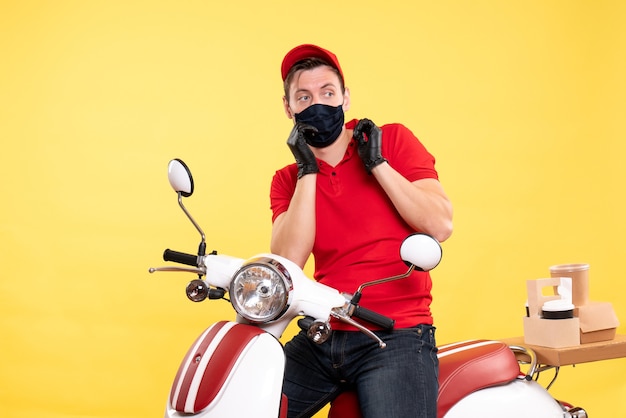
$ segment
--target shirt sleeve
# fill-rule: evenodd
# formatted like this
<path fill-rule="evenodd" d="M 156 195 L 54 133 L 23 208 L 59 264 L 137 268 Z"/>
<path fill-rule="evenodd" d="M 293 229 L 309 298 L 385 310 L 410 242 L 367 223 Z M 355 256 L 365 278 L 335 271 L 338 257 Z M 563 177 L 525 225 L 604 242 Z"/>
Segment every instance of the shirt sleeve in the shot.
<path fill-rule="evenodd" d="M 438 179 L 438 174 L 435 168 L 435 158 L 427 150 L 419 140 L 408 128 L 401 124 L 389 124 L 381 127 L 382 131 L 382 156 L 388 160 L 389 164 L 411 182 L 422 179 L 429 178 Z"/>
<path fill-rule="evenodd" d="M 272 212 L 272 224 L 277 217 L 288 209 L 292 197 L 295 191 L 295 187 L 297 179 L 297 168 L 296 163 L 283 168 L 275 173 L 271 182 L 270 197 L 270 205 Z"/>

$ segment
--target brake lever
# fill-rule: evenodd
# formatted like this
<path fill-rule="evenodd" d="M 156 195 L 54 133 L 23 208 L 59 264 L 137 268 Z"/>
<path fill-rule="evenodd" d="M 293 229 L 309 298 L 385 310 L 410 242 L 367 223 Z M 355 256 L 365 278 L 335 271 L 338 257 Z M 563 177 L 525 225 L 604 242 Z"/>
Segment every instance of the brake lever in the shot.
<path fill-rule="evenodd" d="M 152 267 L 148 269 L 149 273 L 160 272 L 188 272 L 197 274 L 202 276 L 206 274 L 206 270 L 199 268 L 176 267 Z"/>
<path fill-rule="evenodd" d="M 342 322 L 349 324 L 355 327 L 368 336 L 378 343 L 378 346 L 382 349 L 386 347 L 386 343 L 383 341 L 376 335 L 373 332 L 351 318 L 345 315 L 343 315 L 333 310 L 331 312 L 331 316 L 337 319 Z"/>

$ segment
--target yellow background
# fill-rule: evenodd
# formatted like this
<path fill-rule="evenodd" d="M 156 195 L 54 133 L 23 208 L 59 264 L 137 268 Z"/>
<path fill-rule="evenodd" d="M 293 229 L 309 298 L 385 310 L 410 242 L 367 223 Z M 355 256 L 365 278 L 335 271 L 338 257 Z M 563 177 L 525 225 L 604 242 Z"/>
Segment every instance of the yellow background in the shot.
<path fill-rule="evenodd" d="M 228 312 L 226 302 L 189 303 L 183 294 L 188 274 L 148 275 L 147 267 L 160 264 L 165 247 L 194 252 L 198 236 L 180 212 L 166 178 L 166 163 L 175 156 L 184 159 L 195 173 L 196 193 L 186 204 L 205 229 L 210 250 L 243 257 L 268 250 L 270 229 L 269 184 L 274 171 L 293 160 L 285 144 L 291 122 L 282 114 L 279 64 L 285 52 L 298 43 L 314 42 L 333 50 L 340 57 L 353 98 L 349 118 L 369 117 L 379 124 L 399 121 L 409 126 L 437 158 L 441 180 L 455 205 L 455 233 L 444 246 L 444 262 L 434 272 L 434 312 L 440 344 L 471 338 L 502 338 L 522 334 L 526 279 L 547 277 L 550 264 L 585 261 L 591 265 L 591 299 L 612 302 L 622 323 L 617 332 L 626 333 L 625 239 L 626 76 L 626 7 L 622 1 L 316 1 L 17 1 L 0 1 L 0 134 L 2 150 L 0 169 L 0 401 L 2 417 L 161 417 L 171 381 L 184 352 L 201 330 Z M 586 408 L 593 417 L 626 416 L 625 358 L 564 368 L 550 393 Z"/>

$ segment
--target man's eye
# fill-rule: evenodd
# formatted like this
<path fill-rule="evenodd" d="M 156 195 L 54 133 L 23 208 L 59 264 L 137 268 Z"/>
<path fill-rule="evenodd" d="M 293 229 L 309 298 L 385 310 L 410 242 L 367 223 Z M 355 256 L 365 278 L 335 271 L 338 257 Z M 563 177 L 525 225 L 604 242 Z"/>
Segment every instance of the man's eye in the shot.
<path fill-rule="evenodd" d="M 328 91 L 324 93 L 324 96 L 327 97 L 332 97 L 334 96 L 334 92 L 330 91 Z"/>
<path fill-rule="evenodd" d="M 305 101 L 309 100 L 310 97 L 308 96 L 301 96 L 296 99 L 299 101 Z"/>

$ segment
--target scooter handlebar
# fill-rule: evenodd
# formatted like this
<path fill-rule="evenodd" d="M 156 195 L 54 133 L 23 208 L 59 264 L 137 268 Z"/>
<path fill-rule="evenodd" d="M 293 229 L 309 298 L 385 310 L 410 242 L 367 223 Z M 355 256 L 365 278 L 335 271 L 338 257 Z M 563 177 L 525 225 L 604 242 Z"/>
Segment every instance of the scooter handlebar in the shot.
<path fill-rule="evenodd" d="M 384 329 L 389 330 L 393 329 L 395 324 L 395 320 L 373 311 L 366 308 L 357 305 L 352 315 L 352 316 L 361 319 Z"/>
<path fill-rule="evenodd" d="M 184 253 L 168 249 L 166 249 L 163 254 L 164 261 L 170 261 L 191 266 L 198 266 L 198 256 L 192 254 Z"/>

